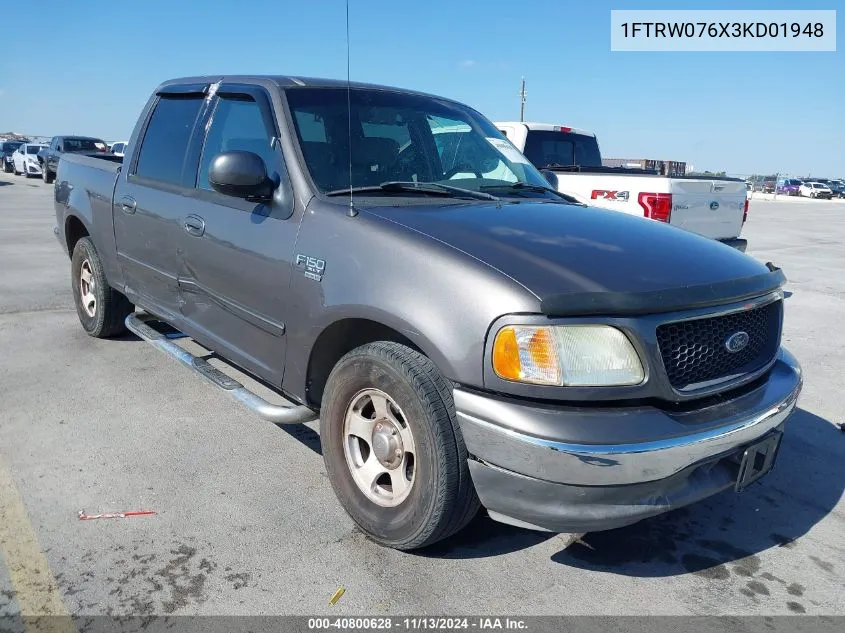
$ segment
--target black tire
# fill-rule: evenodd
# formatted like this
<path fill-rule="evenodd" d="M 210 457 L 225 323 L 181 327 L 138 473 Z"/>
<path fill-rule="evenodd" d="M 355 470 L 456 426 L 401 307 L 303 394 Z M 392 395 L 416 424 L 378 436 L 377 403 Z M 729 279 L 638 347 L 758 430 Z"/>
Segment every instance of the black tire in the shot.
<path fill-rule="evenodd" d="M 42 169 L 42 178 L 45 183 L 49 184 L 53 183 L 55 176 L 53 175 L 45 164 Z"/>
<path fill-rule="evenodd" d="M 105 338 L 120 334 L 125 331 L 124 319 L 134 311 L 134 307 L 124 295 L 109 286 L 103 270 L 101 261 L 92 241 L 88 236 L 77 241 L 71 259 L 72 289 L 77 313 L 81 324 L 90 337 Z M 83 304 L 81 276 L 83 266 L 87 261 L 88 269 L 94 286 L 90 290 L 96 301 L 91 315 Z"/>
<path fill-rule="evenodd" d="M 320 419 L 320 434 L 325 465 L 334 490 L 344 509 L 367 536 L 380 544 L 401 550 L 417 549 L 446 538 L 463 528 L 476 514 L 480 506 L 469 472 L 466 449 L 456 418 L 451 388 L 430 359 L 404 345 L 382 341 L 361 346 L 345 355 L 332 370 L 325 389 Z M 395 507 L 383 507 L 366 497 L 353 478 L 344 453 L 344 422 L 347 410 L 358 393 L 367 389 L 379 389 L 394 400 L 404 413 L 415 442 L 415 479 L 407 498 Z"/>
<path fill-rule="evenodd" d="M 3 163 L 3 169 L 4 173 L 10 173 L 13 171 L 12 170 L 4 160 Z"/>

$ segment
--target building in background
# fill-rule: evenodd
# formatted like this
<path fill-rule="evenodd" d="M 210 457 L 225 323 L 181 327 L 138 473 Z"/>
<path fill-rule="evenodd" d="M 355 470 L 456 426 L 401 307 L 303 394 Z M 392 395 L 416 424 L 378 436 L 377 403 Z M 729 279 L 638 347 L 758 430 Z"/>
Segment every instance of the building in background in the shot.
<path fill-rule="evenodd" d="M 656 171 L 662 175 L 671 176 L 683 176 L 691 170 L 691 165 L 689 169 L 686 162 L 678 161 L 647 159 L 611 158 L 602 158 L 602 165 L 609 167 L 619 167 L 641 169 Z"/>

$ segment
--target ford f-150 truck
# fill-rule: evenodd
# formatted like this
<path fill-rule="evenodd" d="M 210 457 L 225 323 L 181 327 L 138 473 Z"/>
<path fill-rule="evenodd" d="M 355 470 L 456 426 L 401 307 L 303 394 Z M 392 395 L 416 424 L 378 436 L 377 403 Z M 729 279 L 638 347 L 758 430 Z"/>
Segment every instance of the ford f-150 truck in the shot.
<path fill-rule="evenodd" d="M 325 468 L 339 501 L 365 534 L 390 548 L 414 549 L 444 538 L 465 526 L 482 504 L 496 521 L 549 531 L 590 531 L 623 526 L 729 489 L 742 490 L 770 471 L 802 384 L 800 365 L 781 345 L 784 274 L 728 246 L 670 226 L 574 203 L 554 190 L 481 113 L 448 99 L 386 87 L 298 77 L 187 77 L 158 86 L 136 124 L 122 162 L 63 153 L 55 186 L 56 236 L 69 255 L 72 289 L 81 326 L 93 337 L 110 337 L 129 329 L 269 421 L 282 425 L 318 420 Z M 245 372 L 284 396 L 289 405 L 273 403 L 234 378 Z M 464 152 L 446 153 L 440 132 L 464 127 Z M 184 335 L 228 362 L 223 367 L 189 351 Z M 506 178 L 483 177 L 497 168 Z"/>
<path fill-rule="evenodd" d="M 643 169 L 612 168 L 603 166 L 599 145 L 594 133 L 570 127 L 545 123 L 497 122 L 497 126 L 508 138 L 534 165 L 544 173 L 557 190 L 589 204 L 663 222 L 728 244 L 744 252 L 748 242 L 739 236 L 749 213 L 745 182 L 740 179 L 710 176 L 669 176 Z"/>

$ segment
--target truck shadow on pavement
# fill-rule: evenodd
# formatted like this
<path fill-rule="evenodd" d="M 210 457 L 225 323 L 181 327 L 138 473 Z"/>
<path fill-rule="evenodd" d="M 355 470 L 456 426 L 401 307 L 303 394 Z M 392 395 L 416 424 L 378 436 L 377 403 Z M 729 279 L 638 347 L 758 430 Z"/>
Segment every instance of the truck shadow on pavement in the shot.
<path fill-rule="evenodd" d="M 550 560 L 570 567 L 636 577 L 666 577 L 690 573 L 712 579 L 726 579 L 732 574 L 754 578 L 762 565 L 756 554 L 774 547 L 793 548 L 795 542 L 835 508 L 845 489 L 845 435 L 832 423 L 802 409 L 797 409 L 787 424 L 784 441 L 773 472 L 741 494 L 728 491 L 707 500 L 624 528 L 587 534 L 578 541 L 553 555 Z M 426 557 L 456 559 L 491 557 L 528 548 L 552 538 L 553 534 L 525 530 L 493 522 L 482 512 L 469 526 L 453 537 L 416 553 Z M 815 557 L 811 562 L 829 573 L 833 563 Z"/>
<path fill-rule="evenodd" d="M 532 531 L 500 523 L 490 519 L 482 509 L 473 521 L 458 533 L 448 539 L 412 553 L 426 558 L 461 559 L 486 558 L 519 551 L 537 545 L 557 535 L 553 533 Z"/>

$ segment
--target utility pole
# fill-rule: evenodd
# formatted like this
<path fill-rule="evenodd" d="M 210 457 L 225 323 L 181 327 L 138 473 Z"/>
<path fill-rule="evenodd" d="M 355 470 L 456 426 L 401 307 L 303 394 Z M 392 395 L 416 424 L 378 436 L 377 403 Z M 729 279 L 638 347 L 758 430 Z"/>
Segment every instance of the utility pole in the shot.
<path fill-rule="evenodd" d="M 520 93 L 519 92 L 520 98 L 520 122 L 524 122 L 524 114 L 526 98 L 525 82 L 525 78 L 523 76 L 522 83 Z"/>

